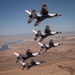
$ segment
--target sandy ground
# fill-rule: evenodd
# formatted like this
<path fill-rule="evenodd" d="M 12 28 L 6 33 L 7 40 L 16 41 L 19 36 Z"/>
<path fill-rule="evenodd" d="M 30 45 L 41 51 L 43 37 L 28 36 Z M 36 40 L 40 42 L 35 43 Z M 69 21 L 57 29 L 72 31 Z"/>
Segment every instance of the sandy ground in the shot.
<path fill-rule="evenodd" d="M 10 50 L 0 51 L 0 75 L 75 75 L 75 36 L 74 35 L 70 35 L 66 36 L 63 36 L 65 37 L 59 36 L 58 35 L 55 39 L 54 37 L 55 42 L 60 42 L 64 44 L 57 47 L 52 48 L 50 49 L 45 53 L 36 57 L 33 57 L 34 59 L 38 61 L 38 60 L 42 60 L 46 61 L 46 62 L 40 65 L 35 66 L 31 68 L 28 70 L 24 69 L 23 71 L 22 69 L 22 65 L 20 63 L 16 63 L 16 56 L 12 53 L 14 52 L 18 52 L 24 54 L 25 54 L 26 50 L 29 48 L 34 52 L 38 52 L 40 50 L 40 46 L 36 43 L 39 41 L 34 41 L 26 44 L 27 43 L 23 44 L 16 44 L 10 45 L 8 46 L 12 49 Z M 48 43 L 48 40 L 51 38 L 49 37 L 42 42 L 43 43 Z M 25 61 L 26 62 L 31 62 L 29 61 L 33 58 L 30 58 Z M 57 39 L 58 37 L 58 41 Z"/>

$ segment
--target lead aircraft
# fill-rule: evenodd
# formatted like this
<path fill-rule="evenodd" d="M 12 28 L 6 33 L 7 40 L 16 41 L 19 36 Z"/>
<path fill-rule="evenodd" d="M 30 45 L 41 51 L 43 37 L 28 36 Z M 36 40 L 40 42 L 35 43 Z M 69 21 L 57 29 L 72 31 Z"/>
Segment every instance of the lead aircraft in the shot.
<path fill-rule="evenodd" d="M 49 13 L 47 7 L 47 6 L 48 5 L 44 4 L 43 3 L 42 8 L 40 13 L 36 13 L 36 10 L 32 10 L 31 13 L 29 10 L 25 10 L 25 13 L 26 11 L 29 15 L 28 23 L 30 23 L 36 18 L 37 19 L 34 25 L 35 26 L 37 26 L 39 23 L 47 18 L 51 18 L 59 16 L 61 16 L 61 14 L 55 13 Z"/>

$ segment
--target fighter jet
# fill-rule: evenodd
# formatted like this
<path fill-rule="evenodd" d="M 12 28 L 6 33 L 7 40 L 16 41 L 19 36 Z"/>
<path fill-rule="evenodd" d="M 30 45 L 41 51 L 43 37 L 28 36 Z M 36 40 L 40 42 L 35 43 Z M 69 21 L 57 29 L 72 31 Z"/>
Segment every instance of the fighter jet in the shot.
<path fill-rule="evenodd" d="M 41 52 L 36 52 L 32 53 L 30 49 L 27 49 L 27 50 L 26 54 L 22 54 L 15 52 L 14 53 L 17 57 L 17 58 L 16 62 L 19 62 L 20 58 L 21 59 L 24 61 L 29 58 L 32 57 L 38 56 L 39 55 L 43 53 Z"/>
<path fill-rule="evenodd" d="M 45 61 L 35 61 L 33 58 L 30 63 L 26 63 L 21 61 L 19 62 L 21 63 L 23 67 L 22 68 L 23 71 L 25 67 L 26 68 L 27 68 L 28 71 L 31 67 L 38 65 L 42 64 L 40 63 L 45 63 Z"/>
<path fill-rule="evenodd" d="M 40 13 L 36 13 L 36 10 L 32 10 L 31 13 L 29 10 L 25 10 L 25 13 L 26 11 L 29 15 L 28 23 L 30 23 L 36 18 L 37 19 L 35 24 L 33 25 L 36 26 L 39 24 L 39 23 L 47 18 L 51 18 L 59 16 L 61 16 L 61 14 L 55 13 L 49 13 L 47 7 L 47 6 L 48 5 L 44 4 L 43 3 L 42 8 Z"/>
<path fill-rule="evenodd" d="M 62 32 L 54 31 L 55 32 L 51 31 L 51 30 L 49 26 L 46 26 L 45 30 L 44 31 L 44 32 L 39 31 L 41 30 L 35 31 L 37 30 L 31 30 L 35 33 L 35 37 L 34 40 L 37 40 L 40 36 L 41 38 L 39 41 L 39 42 L 44 41 L 42 40 L 49 36 L 61 33 Z"/>
<path fill-rule="evenodd" d="M 49 43 L 50 44 L 44 44 L 46 43 L 43 44 L 40 42 L 37 43 L 41 46 L 40 52 L 45 53 L 44 52 L 45 52 L 52 47 L 56 47 L 63 44 L 64 43 L 54 43 L 52 39 L 51 39 Z M 42 51 L 43 51 L 43 52 L 42 52 Z"/>

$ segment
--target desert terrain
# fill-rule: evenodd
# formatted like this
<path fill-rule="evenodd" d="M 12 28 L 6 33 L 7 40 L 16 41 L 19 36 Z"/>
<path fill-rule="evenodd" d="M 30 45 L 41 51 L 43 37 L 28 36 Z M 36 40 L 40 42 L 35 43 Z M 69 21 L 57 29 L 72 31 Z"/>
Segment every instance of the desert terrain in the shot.
<path fill-rule="evenodd" d="M 36 66 L 31 67 L 28 71 L 26 68 L 23 71 L 22 69 L 22 65 L 20 63 L 16 63 L 16 57 L 13 53 L 13 52 L 17 52 L 22 54 L 26 54 L 25 53 L 27 49 L 31 49 L 33 53 L 34 52 L 39 52 L 40 50 L 40 46 L 38 44 L 39 39 L 36 41 L 34 41 L 34 37 L 33 33 L 30 37 L 30 35 L 26 36 L 25 35 L 15 36 L 0 36 L 0 48 L 4 49 L 1 47 L 5 44 L 6 46 L 7 44 L 8 50 L 0 50 L 0 75 L 75 75 L 75 33 L 60 33 L 62 34 L 53 35 L 55 36 L 50 36 L 43 40 L 42 43 L 47 43 L 45 44 L 49 43 L 49 40 L 52 39 L 55 41 L 53 42 L 59 42 L 64 44 L 57 47 L 50 48 L 46 53 L 36 56 L 38 57 L 33 57 L 26 60 L 25 62 L 30 62 L 31 59 L 35 59 L 37 61 L 41 60 L 46 61 L 46 62 Z M 19 41 L 17 40 L 21 41 L 21 43 L 19 42 L 14 44 L 14 43 L 11 42 L 15 41 L 13 42 L 17 41 Z"/>

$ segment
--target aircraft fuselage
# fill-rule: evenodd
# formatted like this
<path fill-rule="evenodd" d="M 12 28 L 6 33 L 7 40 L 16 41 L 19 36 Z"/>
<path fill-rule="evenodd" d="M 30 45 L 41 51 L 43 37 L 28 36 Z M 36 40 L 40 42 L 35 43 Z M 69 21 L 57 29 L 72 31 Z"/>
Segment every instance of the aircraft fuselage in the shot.
<path fill-rule="evenodd" d="M 37 16 L 33 18 L 52 18 L 58 16 L 58 14 L 49 13 L 47 14 L 43 14 L 43 15 L 38 13 L 37 15 L 36 13 Z"/>

